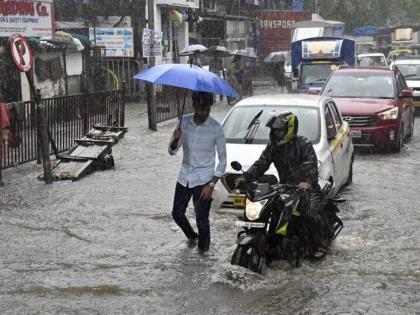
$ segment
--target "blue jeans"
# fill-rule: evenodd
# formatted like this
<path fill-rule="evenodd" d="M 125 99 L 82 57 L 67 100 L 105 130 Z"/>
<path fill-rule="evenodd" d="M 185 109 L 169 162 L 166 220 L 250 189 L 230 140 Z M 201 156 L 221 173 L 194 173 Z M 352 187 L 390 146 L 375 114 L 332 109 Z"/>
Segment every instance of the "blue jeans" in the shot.
<path fill-rule="evenodd" d="M 192 228 L 185 214 L 189 202 L 192 195 L 196 217 L 196 221 L 198 229 L 198 246 L 203 249 L 208 249 L 210 242 L 210 236 L 209 213 L 211 205 L 211 200 L 204 200 L 200 198 L 201 193 L 203 189 L 207 184 L 198 186 L 191 188 L 182 186 L 181 184 L 177 183 L 175 193 L 172 214 L 174 220 L 188 238 L 193 238 L 197 236 L 196 232 Z"/>

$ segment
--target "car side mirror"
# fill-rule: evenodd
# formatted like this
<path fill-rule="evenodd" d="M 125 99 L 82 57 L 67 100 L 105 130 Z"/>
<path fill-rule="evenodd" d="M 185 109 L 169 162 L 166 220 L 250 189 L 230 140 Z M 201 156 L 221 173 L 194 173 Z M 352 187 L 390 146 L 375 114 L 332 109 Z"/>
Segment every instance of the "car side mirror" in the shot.
<path fill-rule="evenodd" d="M 321 88 L 319 87 L 310 87 L 307 92 L 307 94 L 314 95 L 319 95 L 321 91 Z"/>
<path fill-rule="evenodd" d="M 412 90 L 408 88 L 407 88 L 400 90 L 399 98 L 403 99 L 406 98 L 412 98 L 413 96 Z"/>

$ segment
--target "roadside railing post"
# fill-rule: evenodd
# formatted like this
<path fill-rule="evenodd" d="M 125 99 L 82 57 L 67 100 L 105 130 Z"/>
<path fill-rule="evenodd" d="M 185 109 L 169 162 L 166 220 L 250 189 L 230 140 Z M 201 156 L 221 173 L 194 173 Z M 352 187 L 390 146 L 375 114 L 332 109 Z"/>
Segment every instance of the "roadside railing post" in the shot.
<path fill-rule="evenodd" d="M 2 162 L 3 156 L 0 156 L 0 187 L 3 187 L 4 186 L 4 182 L 2 180 Z M 4 143 L 0 143 L 0 146 L 4 145 L 2 144 Z M 1 152 L 2 152 L 1 148 L 0 151 Z M 2 141 L 1 139 L 0 141 Z"/>
<path fill-rule="evenodd" d="M 121 114 L 119 122 L 120 126 L 123 127 L 125 126 L 125 105 L 126 87 L 126 82 L 127 81 L 123 80 L 122 85 L 122 94 L 120 106 L 121 106 L 120 110 Z"/>
<path fill-rule="evenodd" d="M 45 109 L 42 104 L 42 100 L 40 95 L 40 91 L 38 89 L 36 97 L 37 122 L 38 138 L 40 139 L 40 149 L 42 157 L 42 161 L 44 173 L 44 180 L 46 184 L 52 184 L 52 176 L 50 156 L 49 147 L 49 143 L 47 127 L 45 116 Z"/>

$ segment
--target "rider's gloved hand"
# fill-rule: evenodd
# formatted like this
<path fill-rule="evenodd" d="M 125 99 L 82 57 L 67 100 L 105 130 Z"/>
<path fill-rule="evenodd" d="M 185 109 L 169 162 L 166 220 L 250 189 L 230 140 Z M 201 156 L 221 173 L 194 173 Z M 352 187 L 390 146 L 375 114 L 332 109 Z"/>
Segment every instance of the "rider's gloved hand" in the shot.
<path fill-rule="evenodd" d="M 311 185 L 309 183 L 305 182 L 300 182 L 298 185 L 299 190 L 304 191 L 305 191 L 311 188 Z"/>
<path fill-rule="evenodd" d="M 243 176 L 241 176 L 239 177 L 234 180 L 235 188 L 237 189 L 243 187 L 247 181 L 245 177 Z"/>

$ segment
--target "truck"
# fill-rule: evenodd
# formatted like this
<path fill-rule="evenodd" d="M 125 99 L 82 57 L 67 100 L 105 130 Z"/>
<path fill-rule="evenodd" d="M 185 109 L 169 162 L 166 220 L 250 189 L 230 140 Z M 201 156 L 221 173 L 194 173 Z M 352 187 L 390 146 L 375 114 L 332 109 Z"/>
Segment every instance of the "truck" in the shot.
<path fill-rule="evenodd" d="M 291 48 L 293 77 L 295 89 L 300 93 L 307 93 L 310 89 L 314 89 L 320 91 L 332 71 L 340 67 L 354 67 L 356 63 L 356 43 L 354 39 L 342 37 L 314 37 L 296 41 L 292 43 Z"/>

